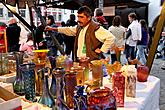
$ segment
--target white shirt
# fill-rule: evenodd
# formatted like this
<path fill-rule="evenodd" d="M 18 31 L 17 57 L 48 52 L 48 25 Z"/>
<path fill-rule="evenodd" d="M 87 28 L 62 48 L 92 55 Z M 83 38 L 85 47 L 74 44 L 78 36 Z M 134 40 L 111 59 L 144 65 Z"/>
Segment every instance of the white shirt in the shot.
<path fill-rule="evenodd" d="M 123 44 L 124 46 L 124 38 L 125 28 L 122 26 L 117 26 L 119 27 L 115 26 L 112 26 L 114 25 L 110 26 L 108 30 L 116 37 L 116 39 L 115 43 L 118 47 L 122 47 Z"/>
<path fill-rule="evenodd" d="M 115 39 L 114 35 L 107 30 L 105 29 L 104 29 L 101 25 L 99 29 L 95 31 L 95 35 L 98 40 L 103 43 L 103 44 L 100 50 L 105 53 L 107 52 L 112 45 L 113 44 L 114 44 Z M 78 39 L 78 44 L 77 57 L 82 57 L 86 56 L 86 55 L 82 53 L 83 46 L 85 41 L 85 35 L 89 25 L 87 25 L 87 26 L 83 28 L 80 32 Z M 65 34 L 69 36 L 76 36 L 76 30 L 77 26 L 73 26 L 75 27 L 58 27 L 58 32 Z M 87 45 L 89 45 L 88 43 Z"/>
<path fill-rule="evenodd" d="M 128 30 L 131 29 L 131 34 L 126 41 L 126 44 L 130 46 L 136 46 L 137 45 L 137 41 L 140 40 L 141 40 L 142 36 L 141 30 L 141 26 L 139 22 L 137 21 L 139 20 L 133 20 L 135 21 L 131 21 L 133 22 L 129 25 Z"/>

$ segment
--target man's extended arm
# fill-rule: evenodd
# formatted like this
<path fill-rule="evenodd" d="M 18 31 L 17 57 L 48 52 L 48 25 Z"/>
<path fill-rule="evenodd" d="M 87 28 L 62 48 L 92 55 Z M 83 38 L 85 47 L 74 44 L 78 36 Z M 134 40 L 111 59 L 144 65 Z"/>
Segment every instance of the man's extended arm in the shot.
<path fill-rule="evenodd" d="M 57 31 L 57 32 L 65 34 L 69 36 L 76 36 L 76 26 L 72 27 L 52 27 L 48 26 L 44 29 L 47 31 L 54 30 L 52 31 Z"/>

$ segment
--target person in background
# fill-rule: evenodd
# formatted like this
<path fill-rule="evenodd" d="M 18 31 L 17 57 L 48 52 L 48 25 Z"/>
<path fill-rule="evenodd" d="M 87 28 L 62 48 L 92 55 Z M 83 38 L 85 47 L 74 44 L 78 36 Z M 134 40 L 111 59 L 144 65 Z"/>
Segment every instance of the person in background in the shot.
<path fill-rule="evenodd" d="M 130 24 L 127 29 L 126 33 L 126 37 L 125 50 L 126 58 L 128 61 L 129 64 L 129 60 L 132 60 L 136 58 L 136 54 L 135 51 L 137 44 L 137 42 L 141 40 L 142 37 L 141 26 L 137 19 L 137 17 L 135 13 L 131 13 L 128 15 L 128 19 L 130 23 Z"/>
<path fill-rule="evenodd" d="M 41 24 L 43 23 L 39 24 L 38 28 L 37 26 L 36 29 L 36 39 L 35 39 L 38 46 L 38 49 L 46 49 L 47 48 L 46 44 L 46 40 L 44 38 L 44 29 L 45 27 Z M 43 17 L 43 18 L 46 22 L 46 17 L 44 16 Z M 40 46 L 40 44 L 41 44 L 41 45 Z"/>
<path fill-rule="evenodd" d="M 149 41 L 149 37 L 148 28 L 145 20 L 143 19 L 139 21 L 141 25 L 142 38 L 141 41 L 140 40 L 137 44 L 137 53 L 136 58 L 140 61 L 142 65 L 145 65 L 146 63 L 145 52 L 145 48 L 146 50 Z"/>
<path fill-rule="evenodd" d="M 94 12 L 94 16 L 93 20 L 97 22 L 106 29 L 108 29 L 108 23 L 103 15 L 103 12 L 101 8 L 96 8 Z"/>
<path fill-rule="evenodd" d="M 33 33 L 28 33 L 27 35 L 27 39 L 26 43 L 22 43 L 20 46 L 19 51 L 23 51 L 27 53 L 28 54 L 32 54 L 32 52 L 34 49 L 33 41 L 32 34 Z"/>
<path fill-rule="evenodd" d="M 125 29 L 122 25 L 121 27 L 121 17 L 119 16 L 115 16 L 113 19 L 112 23 L 112 27 L 111 25 L 108 30 L 116 37 L 115 44 L 113 48 L 112 48 L 110 52 L 111 52 L 111 61 L 112 65 L 115 61 L 120 61 L 120 57 L 119 59 L 121 53 L 121 49 L 123 49 L 125 44 L 124 40 L 125 34 Z"/>
<path fill-rule="evenodd" d="M 47 30 L 54 30 L 65 34 L 69 36 L 77 36 L 75 37 L 74 50 L 74 61 L 78 61 L 78 58 L 81 57 L 89 57 L 91 62 L 91 60 L 96 60 L 104 58 L 103 53 L 107 53 L 107 52 L 111 46 L 113 46 L 115 40 L 115 36 L 107 30 L 105 29 L 97 23 L 92 20 L 92 12 L 90 8 L 86 6 L 83 6 L 79 8 L 77 14 L 78 12 L 78 25 L 73 27 L 60 27 L 56 28 L 48 26 L 44 29 Z"/>
<path fill-rule="evenodd" d="M 11 18 L 9 21 L 9 25 L 6 30 L 6 34 L 8 43 L 8 52 L 19 51 L 19 47 L 20 47 L 19 43 L 19 39 L 21 30 L 20 26 L 17 25 L 17 21 L 16 18 Z"/>
<path fill-rule="evenodd" d="M 74 46 L 75 36 L 66 36 L 68 37 L 64 37 L 64 41 L 66 46 L 65 51 L 66 55 L 70 55 L 72 51 L 72 59 L 74 59 L 73 55 L 74 57 Z M 70 17 L 69 21 L 68 19 L 65 26 L 69 26 L 68 27 L 77 25 L 77 22 L 75 20 L 75 15 L 73 14 L 71 14 Z"/>
<path fill-rule="evenodd" d="M 45 39 L 46 39 L 46 43 L 48 50 L 49 48 L 48 56 L 57 56 L 57 50 L 58 50 L 56 46 L 54 44 L 51 37 L 50 37 L 48 33 L 47 32 Z M 57 27 L 56 23 L 55 25 L 54 17 L 51 15 L 50 14 L 47 18 L 47 25 L 51 27 Z M 61 45 L 63 41 L 63 36 L 59 33 L 55 31 L 54 32 L 53 30 L 48 32 L 52 33 L 53 37 L 57 37 L 56 38 Z M 39 45 L 41 46 L 40 43 Z"/>

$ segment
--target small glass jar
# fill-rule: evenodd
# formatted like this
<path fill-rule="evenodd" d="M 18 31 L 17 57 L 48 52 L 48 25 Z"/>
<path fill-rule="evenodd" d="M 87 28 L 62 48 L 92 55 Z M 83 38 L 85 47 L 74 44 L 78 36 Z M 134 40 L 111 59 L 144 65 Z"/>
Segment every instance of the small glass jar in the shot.
<path fill-rule="evenodd" d="M 128 67 L 126 73 L 126 95 L 127 97 L 131 97 L 135 98 L 136 94 L 136 70 L 135 65 L 128 65 Z"/>
<path fill-rule="evenodd" d="M 70 69 L 73 65 L 73 63 L 72 59 L 68 56 L 64 55 L 61 55 L 57 57 L 56 60 L 56 68 L 64 68 L 66 72 L 70 70 Z"/>

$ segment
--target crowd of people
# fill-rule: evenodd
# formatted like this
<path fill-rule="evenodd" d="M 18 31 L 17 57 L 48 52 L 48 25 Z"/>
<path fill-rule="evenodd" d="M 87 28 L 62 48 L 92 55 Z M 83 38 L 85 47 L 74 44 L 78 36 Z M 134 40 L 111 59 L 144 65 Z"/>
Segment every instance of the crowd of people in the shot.
<path fill-rule="evenodd" d="M 116 61 L 121 61 L 121 54 L 126 57 L 123 63 L 130 63 L 136 59 L 143 65 L 147 64 L 146 63 L 148 48 L 150 38 L 148 29 L 146 21 L 142 18 L 139 22 L 135 13 L 131 13 L 127 16 L 130 23 L 128 27 L 123 27 L 121 23 L 121 17 L 117 15 L 113 18 L 111 27 L 106 20 L 103 15 L 103 11 L 99 8 L 95 8 L 94 14 L 88 6 L 83 6 L 78 9 L 77 14 L 77 22 L 76 20 L 76 16 L 72 13 L 66 23 L 62 21 L 59 28 L 55 23 L 54 17 L 51 14 L 44 19 L 48 22 L 46 28 L 41 25 L 36 28 L 36 38 L 37 42 L 36 44 L 38 49 L 48 48 L 49 50 L 48 56 L 58 56 L 57 52 L 58 50 L 57 46 L 53 43 L 52 39 L 49 35 L 50 32 L 58 40 L 59 44 L 65 48 L 66 55 L 71 55 L 73 60 L 77 61 L 79 57 L 90 57 L 90 60 L 94 60 L 103 58 L 105 59 L 104 53 L 111 54 L 111 63 L 114 63 Z M 26 42 L 19 45 L 19 41 L 21 29 L 17 24 L 15 17 L 9 21 L 9 24 L 6 30 L 6 33 L 8 41 L 8 52 L 15 51 L 26 51 L 30 53 L 34 48 L 32 33 L 28 33 Z"/>

